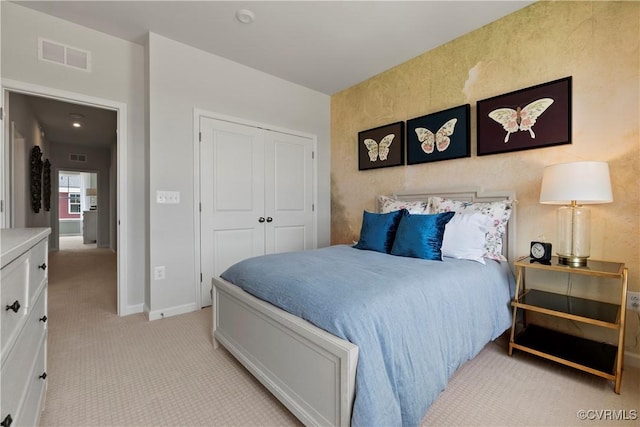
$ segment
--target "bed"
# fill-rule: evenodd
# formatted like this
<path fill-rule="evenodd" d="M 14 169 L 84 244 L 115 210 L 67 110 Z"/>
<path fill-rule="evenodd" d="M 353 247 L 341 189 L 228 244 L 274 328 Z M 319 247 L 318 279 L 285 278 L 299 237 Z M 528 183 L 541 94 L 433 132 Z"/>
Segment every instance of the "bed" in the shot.
<path fill-rule="evenodd" d="M 233 267 L 213 282 L 214 305 L 213 326 L 214 346 L 223 345 L 296 416 L 306 425 L 400 425 L 416 425 L 455 370 L 463 363 L 477 354 L 485 344 L 509 328 L 511 312 L 509 303 L 514 285 L 508 262 L 488 260 L 483 266 L 478 262 L 445 258 L 441 261 L 430 261 L 357 249 L 345 244 L 300 253 L 270 255 L 251 260 L 243 269 Z M 442 210 L 459 201 L 463 206 L 515 201 L 513 191 L 485 192 L 475 189 L 397 194 L 392 199 L 410 203 L 440 198 Z M 327 295 L 313 293 L 312 304 L 304 306 L 292 298 L 308 279 L 326 274 Z M 512 209 L 502 237 L 501 255 L 513 260 L 516 209 Z M 393 264 L 391 275 L 402 277 L 400 283 L 381 278 L 385 285 L 372 285 L 383 264 Z M 426 286 L 419 281 L 435 275 L 435 270 L 442 270 L 447 283 Z M 375 335 L 366 326 L 352 326 L 356 312 L 371 314 L 373 318 L 362 322 L 376 329 Z M 286 289 L 277 296 L 263 282 L 270 275 Z M 486 298 L 487 290 L 480 287 L 505 279 L 493 297 Z M 358 305 L 360 293 L 378 294 L 376 302 Z M 360 279 L 350 282 L 348 294 L 340 294 L 346 276 Z M 477 285 L 469 286 L 473 277 L 484 277 Z M 393 321 L 384 320 L 377 313 L 389 315 Z M 272 268 L 282 262 L 290 268 Z M 308 274 L 311 268 L 319 270 L 316 274 Z M 457 339 L 457 331 L 465 331 Z M 295 270 L 304 273 L 298 277 Z"/>

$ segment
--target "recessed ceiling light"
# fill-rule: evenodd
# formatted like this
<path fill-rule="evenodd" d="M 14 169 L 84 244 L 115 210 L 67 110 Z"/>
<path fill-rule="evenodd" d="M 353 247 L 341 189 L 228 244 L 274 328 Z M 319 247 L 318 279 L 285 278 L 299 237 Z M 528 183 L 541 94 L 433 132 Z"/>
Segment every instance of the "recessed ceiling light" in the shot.
<path fill-rule="evenodd" d="M 72 120 L 72 126 L 75 128 L 80 128 L 82 125 L 82 121 L 84 118 L 85 117 L 81 114 L 75 113 L 71 113 L 70 116 Z"/>
<path fill-rule="evenodd" d="M 236 17 L 238 21 L 244 24 L 248 24 L 252 23 L 255 19 L 255 15 L 251 10 L 245 9 L 241 9 L 236 12 Z"/>

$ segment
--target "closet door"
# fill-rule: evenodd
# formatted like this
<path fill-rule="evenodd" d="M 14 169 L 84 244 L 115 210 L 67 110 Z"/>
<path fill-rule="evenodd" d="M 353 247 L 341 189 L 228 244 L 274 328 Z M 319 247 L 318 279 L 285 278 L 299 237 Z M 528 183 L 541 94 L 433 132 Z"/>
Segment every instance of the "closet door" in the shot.
<path fill-rule="evenodd" d="M 231 265 L 243 259 L 263 254 L 265 249 L 265 223 L 264 206 L 265 202 L 264 161 L 265 149 L 264 134 L 261 129 L 209 118 L 200 117 L 200 161 L 201 221 L 201 263 L 202 275 L 201 298 L 202 306 L 211 305 L 211 278 L 218 276 Z"/>
<path fill-rule="evenodd" d="M 314 213 L 314 170 L 315 164 L 312 138 L 283 133 L 225 121 L 200 117 L 200 131 L 201 269 L 202 273 L 201 296 L 202 306 L 211 305 L 211 279 L 218 276 L 234 263 L 250 257 L 271 253 L 295 251 L 314 248 L 316 244 Z"/>
<path fill-rule="evenodd" d="M 265 213 L 266 217 L 265 240 L 265 253 L 275 253 L 304 250 L 315 247 L 315 236 L 313 216 L 313 164 L 313 142 L 310 138 L 270 131 L 265 131 Z"/>

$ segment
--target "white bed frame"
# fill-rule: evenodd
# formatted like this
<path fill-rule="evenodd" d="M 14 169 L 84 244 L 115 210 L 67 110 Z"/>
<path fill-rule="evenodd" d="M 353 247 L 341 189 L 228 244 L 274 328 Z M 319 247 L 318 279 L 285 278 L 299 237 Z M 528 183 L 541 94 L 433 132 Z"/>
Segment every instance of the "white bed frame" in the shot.
<path fill-rule="evenodd" d="M 256 298 L 222 279 L 213 278 L 213 338 L 214 348 L 221 344 L 229 351 L 305 425 L 350 425 L 352 406 L 355 394 L 355 377 L 358 355 L 358 347 L 272 305 Z M 401 193 L 393 195 L 397 199 L 406 201 L 427 200 L 430 195 L 475 202 L 488 202 L 508 199 L 515 201 L 515 193 L 511 191 L 482 192 L 479 188 L 440 191 Z M 503 252 L 509 260 L 514 260 L 515 246 L 515 204 L 508 226 L 507 235 L 503 244 Z"/>

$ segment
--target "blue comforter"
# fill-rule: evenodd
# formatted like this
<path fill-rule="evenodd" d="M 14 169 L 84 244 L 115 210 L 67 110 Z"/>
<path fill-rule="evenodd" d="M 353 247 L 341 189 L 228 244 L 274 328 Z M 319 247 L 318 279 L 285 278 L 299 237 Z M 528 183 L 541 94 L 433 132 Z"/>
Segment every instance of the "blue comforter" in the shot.
<path fill-rule="evenodd" d="M 449 378 L 457 368 L 477 354 L 487 342 L 494 339 L 511 326 L 511 311 L 509 306 L 514 280 L 507 264 L 488 260 L 486 265 L 471 261 L 449 259 L 434 261 L 401 257 L 339 245 L 315 250 L 263 256 L 242 261 L 225 271 L 221 277 L 257 297 L 300 317 L 325 330 L 359 346 L 359 355 L 356 377 L 356 393 L 351 422 L 355 426 L 369 426 L 418 425 L 429 407 L 446 385 Z"/>

